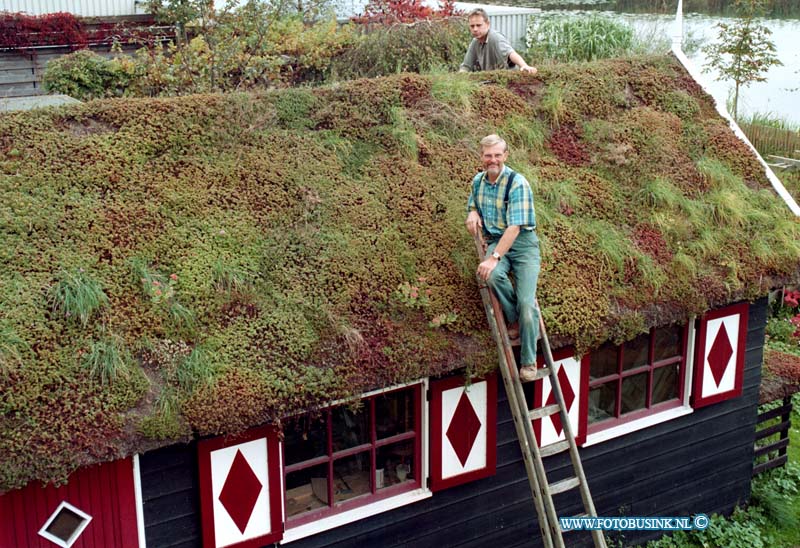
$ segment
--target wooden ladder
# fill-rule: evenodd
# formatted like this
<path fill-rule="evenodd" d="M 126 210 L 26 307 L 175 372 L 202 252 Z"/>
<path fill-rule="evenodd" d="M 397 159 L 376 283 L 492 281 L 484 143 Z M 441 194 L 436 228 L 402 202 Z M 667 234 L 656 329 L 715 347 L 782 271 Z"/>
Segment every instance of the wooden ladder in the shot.
<path fill-rule="evenodd" d="M 554 495 L 578 488 L 582 499 L 585 513 L 574 517 L 597 516 L 570 423 L 541 312 L 539 314 L 540 342 L 546 366 L 536 372 L 536 381 L 549 376 L 551 387 L 556 403 L 532 410 L 528 409 L 513 350 L 506 328 L 503 312 L 495 295 L 483 280 L 478 279 L 479 288 L 489 324 L 497 344 L 500 358 L 500 368 L 519 441 L 542 536 L 544 548 L 565 548 L 562 531 L 553 500 Z M 548 445 L 540 449 L 533 430 L 532 421 L 545 418 L 559 412 L 565 440 Z M 575 476 L 552 483 L 548 482 L 542 458 L 561 452 L 568 449 Z M 591 530 L 595 548 L 606 548 L 606 542 L 601 530 Z M 484 259 L 486 247 L 479 233 L 474 238 L 480 261 Z"/>

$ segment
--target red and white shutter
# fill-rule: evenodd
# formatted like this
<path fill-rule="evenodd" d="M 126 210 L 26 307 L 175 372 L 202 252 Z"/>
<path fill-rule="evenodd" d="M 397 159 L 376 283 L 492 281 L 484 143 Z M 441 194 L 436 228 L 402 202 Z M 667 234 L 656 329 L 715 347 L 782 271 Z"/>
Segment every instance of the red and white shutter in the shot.
<path fill-rule="evenodd" d="M 220 548 L 224 547 L 253 548 L 278 541 L 282 538 L 282 492 L 280 455 L 277 433 L 272 427 L 260 427 L 233 438 L 216 438 L 199 442 L 198 449 L 204 548 Z"/>
<path fill-rule="evenodd" d="M 707 313 L 701 318 L 698 332 L 692 403 L 693 407 L 697 408 L 736 397 L 741 395 L 744 366 L 744 358 L 749 306 L 746 302 Z"/>
<path fill-rule="evenodd" d="M 588 405 L 588 387 L 589 365 L 588 354 L 580 361 L 575 358 L 574 353 L 570 348 L 555 353 L 554 362 L 565 405 L 568 411 L 571 429 L 578 445 L 585 441 L 586 433 Z M 556 413 L 550 416 L 533 421 L 533 426 L 537 441 L 540 447 L 565 440 L 565 436 L 560 414 Z M 534 409 L 556 403 L 549 376 L 535 382 L 533 403 Z M 541 357 L 539 367 L 545 366 Z"/>
<path fill-rule="evenodd" d="M 496 464 L 496 434 L 497 378 L 493 372 L 485 378 L 474 380 L 469 386 L 465 386 L 465 380 L 461 375 L 431 382 L 430 425 L 430 458 L 431 462 L 430 481 L 431 490 L 435 491 L 494 475 Z"/>

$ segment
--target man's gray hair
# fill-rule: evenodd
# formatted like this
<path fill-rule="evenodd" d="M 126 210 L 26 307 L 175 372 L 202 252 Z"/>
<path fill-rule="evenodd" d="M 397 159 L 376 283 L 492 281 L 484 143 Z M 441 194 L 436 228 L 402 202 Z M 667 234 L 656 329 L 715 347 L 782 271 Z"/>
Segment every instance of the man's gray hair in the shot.
<path fill-rule="evenodd" d="M 482 151 L 486 148 L 494 146 L 498 144 L 502 144 L 505 153 L 508 149 L 506 141 L 496 134 L 492 134 L 485 137 L 480 141 L 481 151 Z"/>
<path fill-rule="evenodd" d="M 481 16 L 484 20 L 484 21 L 488 23 L 489 19 L 488 15 L 484 9 L 480 8 L 476 8 L 469 12 L 467 18 L 468 20 L 474 16 Z"/>

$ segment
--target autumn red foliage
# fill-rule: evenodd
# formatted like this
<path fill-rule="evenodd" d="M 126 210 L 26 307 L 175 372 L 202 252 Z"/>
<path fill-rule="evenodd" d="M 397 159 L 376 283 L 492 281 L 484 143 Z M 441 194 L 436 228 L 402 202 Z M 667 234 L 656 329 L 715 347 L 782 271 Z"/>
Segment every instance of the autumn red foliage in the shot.
<path fill-rule="evenodd" d="M 62 12 L 35 16 L 22 13 L 14 13 L 2 12 L 0 16 L 0 49 L 22 49 L 46 46 L 67 46 L 74 50 L 85 48 L 92 45 L 107 44 L 117 41 L 124 43 L 143 43 L 171 36 L 172 30 L 168 28 L 159 28 L 158 32 L 164 36 L 159 36 L 153 33 L 151 28 L 146 28 L 137 23 L 102 23 L 89 26 L 73 14 Z"/>
<path fill-rule="evenodd" d="M 446 0 L 440 3 L 440 7 L 436 9 L 424 4 L 421 0 L 371 0 L 366 6 L 362 15 L 353 17 L 352 21 L 366 25 L 390 25 L 398 23 L 413 23 L 419 21 L 435 19 L 441 19 L 461 14 L 455 7 L 454 0 Z"/>
<path fill-rule="evenodd" d="M 69 13 L 58 12 L 39 16 L 33 16 L 22 13 L 6 13 L 0 14 L 0 48 L 22 48 L 47 45 L 69 45 L 78 48 L 85 47 L 88 41 L 85 27 L 75 16 Z"/>

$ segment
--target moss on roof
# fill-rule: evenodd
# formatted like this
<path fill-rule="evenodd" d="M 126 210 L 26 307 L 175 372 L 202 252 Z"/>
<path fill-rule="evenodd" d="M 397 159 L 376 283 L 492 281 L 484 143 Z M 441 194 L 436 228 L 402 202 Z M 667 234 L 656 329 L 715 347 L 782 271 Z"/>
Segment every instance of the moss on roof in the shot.
<path fill-rule="evenodd" d="M 494 368 L 496 360 L 473 275 L 476 263 L 473 245 L 462 224 L 470 177 L 479 169 L 477 140 L 492 131 L 505 135 L 512 149 L 509 164 L 533 181 L 544 256 L 539 295 L 545 316 L 559 344 L 574 343 L 580 352 L 608 339 L 622 341 L 654 325 L 665 324 L 728 302 L 763 295 L 772 285 L 797 278 L 800 261 L 800 225 L 771 190 L 758 162 L 715 113 L 711 101 L 671 57 L 618 60 L 546 68 L 535 78 L 513 72 L 431 76 L 407 75 L 351 82 L 318 89 L 149 100 L 111 100 L 0 117 L 0 488 L 13 488 L 33 479 L 62 479 L 73 467 L 194 436 L 231 432 L 373 388 L 466 367 L 478 373 Z"/>

